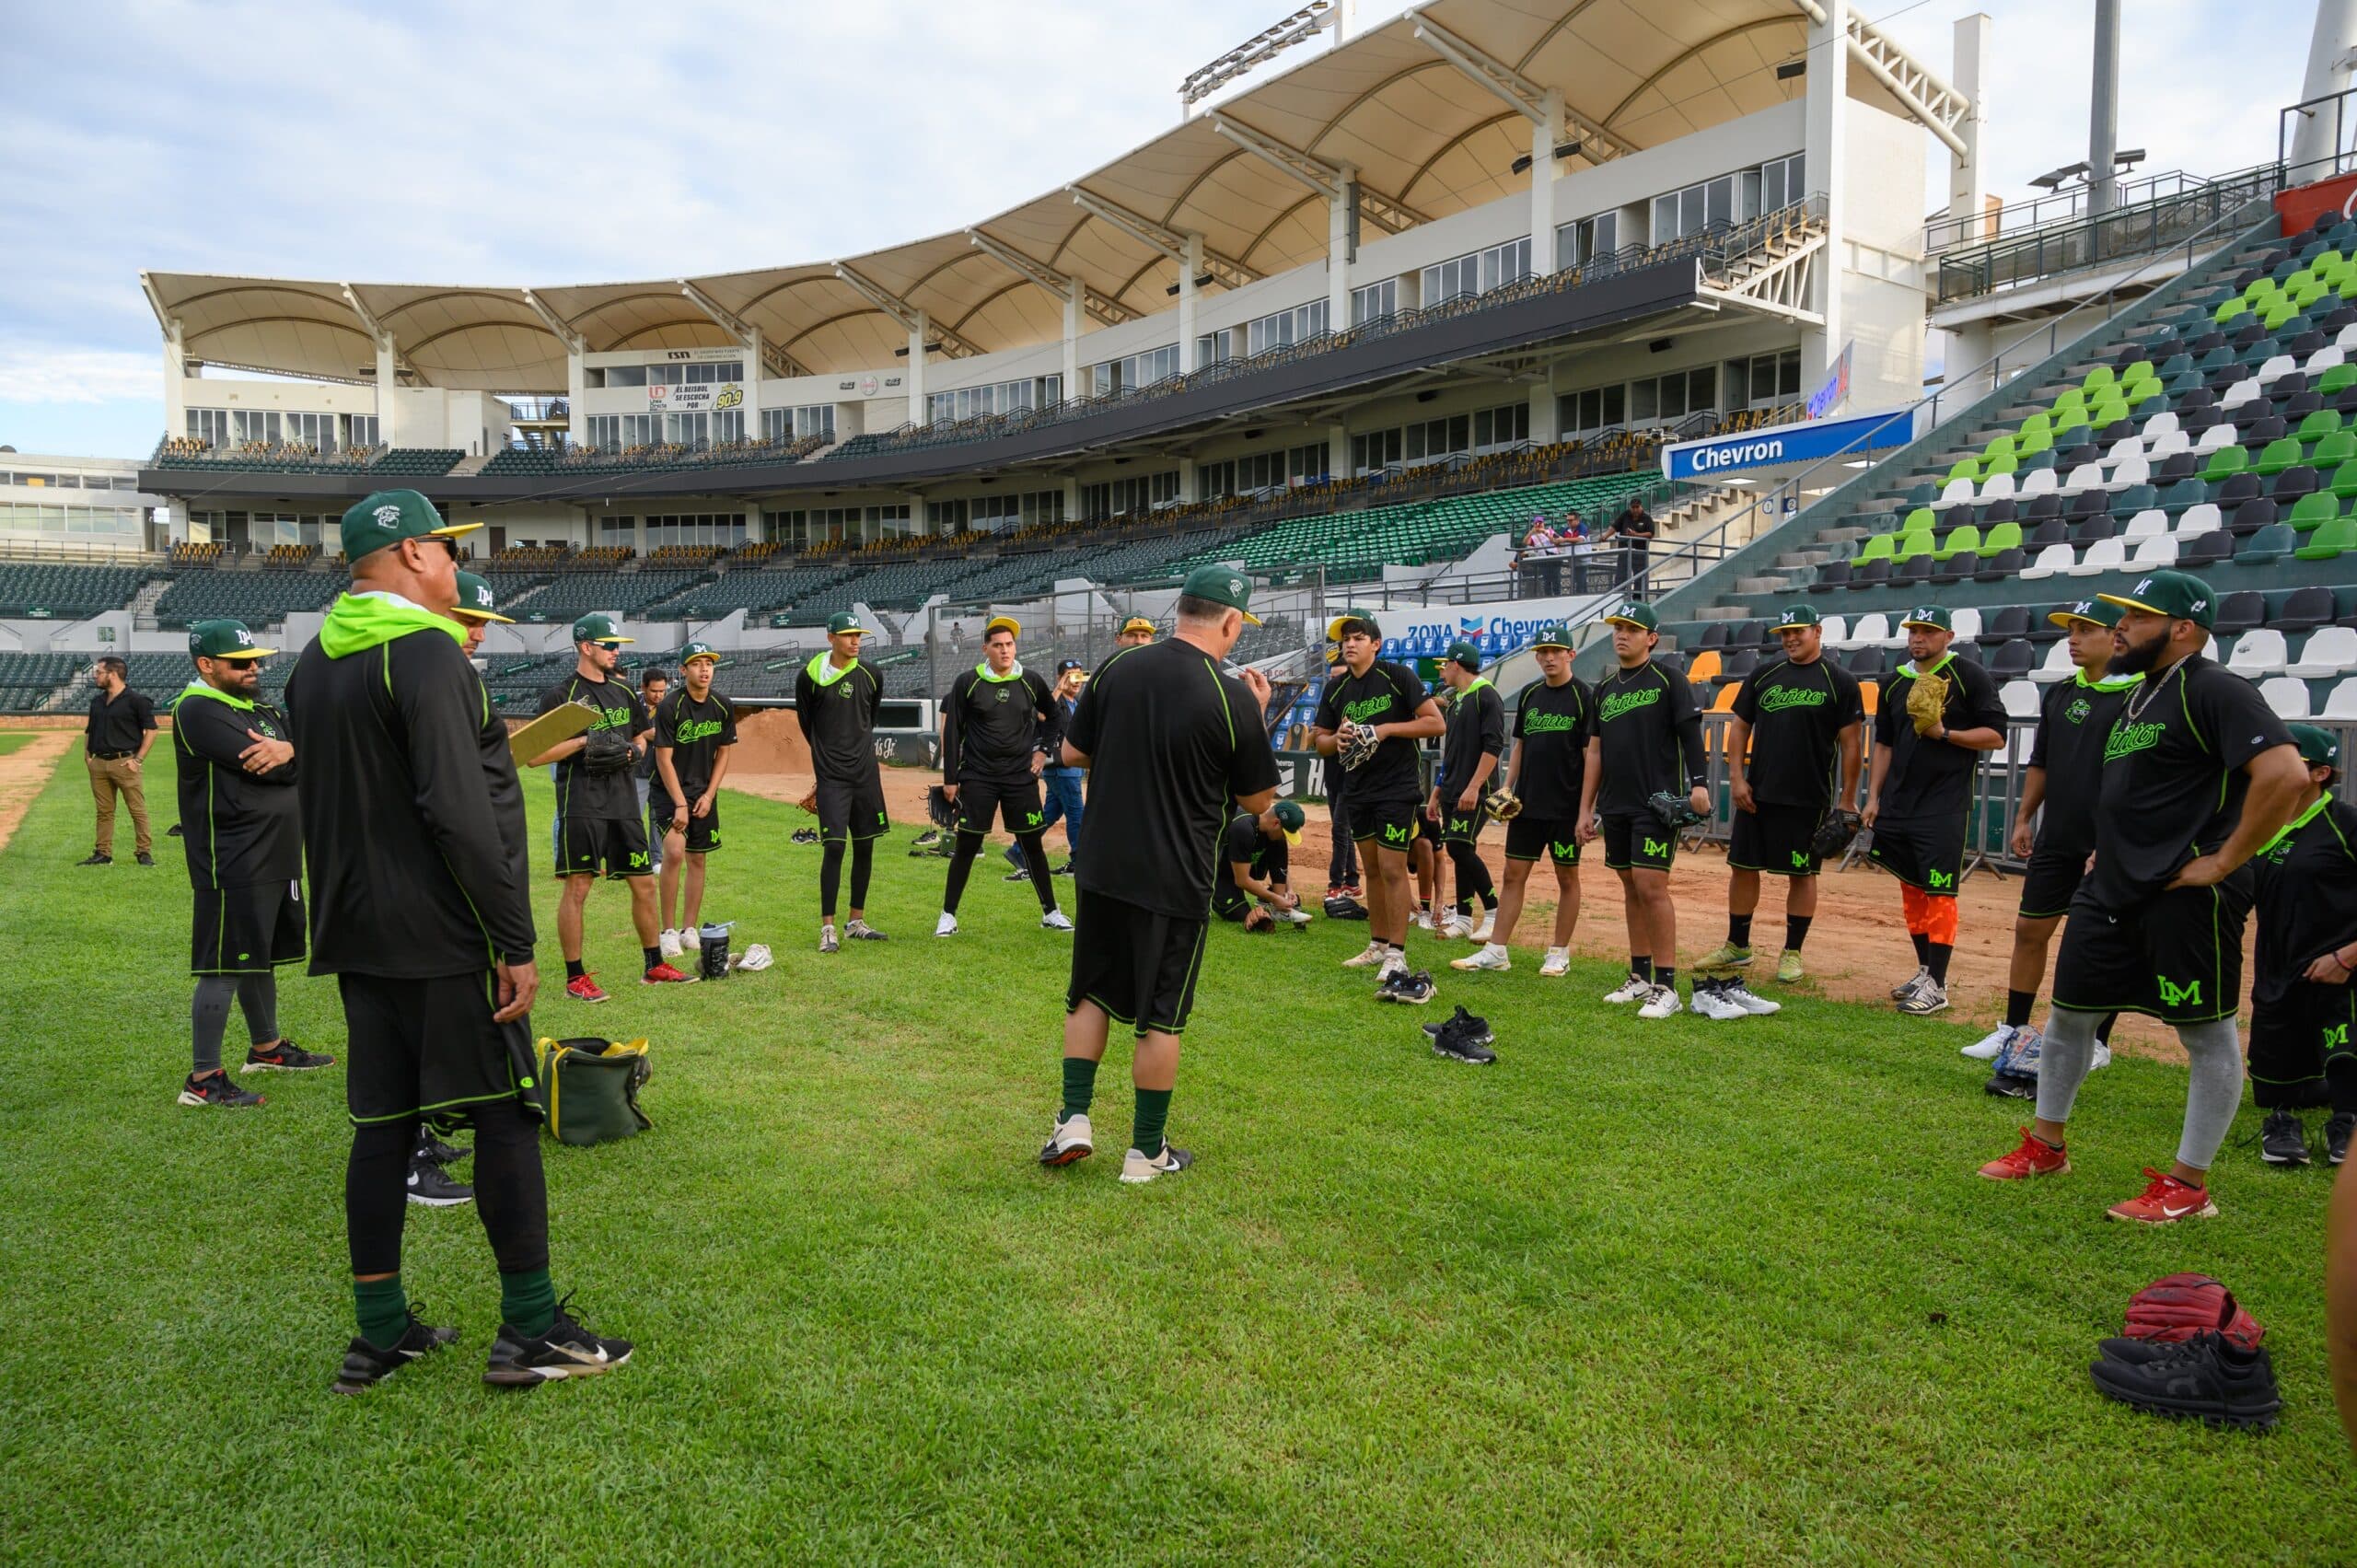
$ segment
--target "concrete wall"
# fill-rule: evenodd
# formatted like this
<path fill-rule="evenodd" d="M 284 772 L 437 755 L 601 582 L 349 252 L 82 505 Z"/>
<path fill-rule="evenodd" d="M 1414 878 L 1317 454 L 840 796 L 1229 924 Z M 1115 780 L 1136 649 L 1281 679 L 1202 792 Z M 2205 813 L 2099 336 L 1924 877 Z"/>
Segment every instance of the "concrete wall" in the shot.
<path fill-rule="evenodd" d="M 1842 277 L 1841 332 L 1853 346 L 1849 410 L 1868 411 L 1906 405 L 1922 394 L 1925 303 L 1922 279 L 1922 215 L 1926 199 L 1920 130 L 1913 124 L 1855 98 L 1848 104 L 1845 201 L 1846 241 L 1839 248 Z"/>

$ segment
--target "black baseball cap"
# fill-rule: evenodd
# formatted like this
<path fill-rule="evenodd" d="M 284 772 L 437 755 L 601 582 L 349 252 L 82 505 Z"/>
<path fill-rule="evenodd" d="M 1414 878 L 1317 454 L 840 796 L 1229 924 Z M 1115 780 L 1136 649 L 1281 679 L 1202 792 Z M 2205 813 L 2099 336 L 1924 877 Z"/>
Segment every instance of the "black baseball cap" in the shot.
<path fill-rule="evenodd" d="M 1055 672 L 1059 676 L 1074 669 L 1086 669 L 1085 663 L 1076 659 L 1068 658 L 1058 661 L 1055 667 Z"/>

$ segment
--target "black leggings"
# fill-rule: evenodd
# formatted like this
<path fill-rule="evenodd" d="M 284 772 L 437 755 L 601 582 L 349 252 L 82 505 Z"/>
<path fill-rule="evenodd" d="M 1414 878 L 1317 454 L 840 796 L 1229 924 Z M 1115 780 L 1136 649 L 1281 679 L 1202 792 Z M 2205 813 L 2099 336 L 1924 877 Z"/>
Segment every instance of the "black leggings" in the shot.
<path fill-rule="evenodd" d="M 267 970 L 240 974 L 207 974 L 199 976 L 192 1005 L 193 1048 L 192 1075 L 201 1076 L 222 1067 L 221 1052 L 232 995 L 241 1005 L 252 1044 L 259 1045 L 277 1040 L 274 974 Z"/>
<path fill-rule="evenodd" d="M 502 1274 L 546 1269 L 549 1260 L 546 1187 L 539 1142 L 539 1122 L 510 1098 L 471 1107 L 467 1114 L 474 1129 L 473 1182 L 477 1209 Z M 392 1274 L 400 1271 L 409 1165 L 419 1138 L 420 1121 L 412 1118 L 355 1127 L 346 1174 L 347 1226 L 352 1271 L 355 1276 Z"/>
<path fill-rule="evenodd" d="M 1497 902 L 1492 878 L 1472 842 L 1450 840 L 1446 847 L 1456 870 L 1456 911 L 1461 914 L 1469 913 L 1471 900 L 1477 896 L 1492 910 Z"/>
<path fill-rule="evenodd" d="M 960 830 L 958 834 L 945 894 L 944 912 L 955 915 L 983 840 L 981 833 Z M 1041 832 L 1018 834 L 1016 842 L 1043 912 L 1053 912 L 1057 906 Z"/>
<path fill-rule="evenodd" d="M 830 923 L 835 913 L 843 857 L 844 841 L 831 838 L 823 846 L 820 882 L 822 917 Z M 864 911 L 872 870 L 873 839 L 852 840 L 850 908 L 855 911 Z"/>

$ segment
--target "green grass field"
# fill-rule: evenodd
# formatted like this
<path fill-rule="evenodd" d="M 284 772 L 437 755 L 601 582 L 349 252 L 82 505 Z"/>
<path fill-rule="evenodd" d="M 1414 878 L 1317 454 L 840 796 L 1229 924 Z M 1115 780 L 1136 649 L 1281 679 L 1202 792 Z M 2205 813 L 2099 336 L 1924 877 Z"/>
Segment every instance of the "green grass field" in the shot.
<path fill-rule="evenodd" d="M 1064 940 L 1038 929 L 1028 890 L 980 874 L 954 943 L 929 937 L 943 865 L 885 840 L 872 915 L 896 940 L 823 960 L 813 950 L 817 851 L 788 845 L 791 808 L 732 795 L 709 908 L 779 953 L 768 973 L 659 993 L 620 982 L 603 1010 L 544 1001 L 539 1028 L 653 1039 L 652 1132 L 621 1145 L 549 1151 L 556 1277 L 596 1327 L 638 1342 L 633 1364 L 605 1379 L 503 1396 L 479 1381 L 497 1308 L 489 1254 L 471 1210 L 412 1210 L 405 1281 L 463 1342 L 356 1400 L 326 1392 L 351 1327 L 342 1217 L 343 1071 L 256 1078 L 271 1103 L 247 1114 L 176 1108 L 187 1060 L 187 885 L 170 840 L 160 869 L 78 870 L 90 808 L 78 769 L 57 773 L 0 859 L 0 923 L 18 935 L 0 998 L 17 1032 L 0 1116 L 0 1553 L 52 1562 L 2348 1562 L 2357 1493 L 2326 1382 L 2319 1269 L 2326 1174 L 2274 1172 L 2231 1145 L 2215 1179 L 2223 1218 L 2156 1234 L 2102 1216 L 2174 1149 L 2182 1072 L 2125 1060 L 2093 1079 L 2074 1130 L 2075 1175 L 2023 1190 L 1975 1179 L 2027 1111 L 1982 1096 L 1957 1028 L 1805 998 L 1770 1020 L 1643 1024 L 1600 1002 L 1611 971 L 1445 978 L 1434 1009 L 1381 1008 L 1337 961 L 1364 940 L 1358 926 L 1254 938 L 1214 929 L 1171 1130 L 1201 1162 L 1186 1178 L 1123 1189 L 1114 1156 L 1045 1173 L 1032 1160 L 1054 1109 Z M 2157 1422 L 2100 1400 L 2084 1368 L 2135 1287 L 2179 1268 L 2219 1273 L 2268 1326 L 2287 1409 L 2266 1436 Z M 1435 1060 L 1416 1026 L 1457 999 L 1492 1017 L 1503 1061 L 1485 1072 Z M 284 972 L 282 1021 L 306 1045 L 342 1051 L 333 985 Z M 610 983 L 633 975 L 625 897 L 594 896 L 589 956 Z M 1131 1114 L 1120 1045 L 1096 1107 L 1100 1138 L 1119 1148 Z M 561 984 L 551 881 L 540 889 L 543 972 Z M 170 750 L 157 749 L 149 796 L 169 802 Z"/>
<path fill-rule="evenodd" d="M 0 757 L 7 756 L 31 743 L 38 732 L 30 731 L 0 731 Z"/>

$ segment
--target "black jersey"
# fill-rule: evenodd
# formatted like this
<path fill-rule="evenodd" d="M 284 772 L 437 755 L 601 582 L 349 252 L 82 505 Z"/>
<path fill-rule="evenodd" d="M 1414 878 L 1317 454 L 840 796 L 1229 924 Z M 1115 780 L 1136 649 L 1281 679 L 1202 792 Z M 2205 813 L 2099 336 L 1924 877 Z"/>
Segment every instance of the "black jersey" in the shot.
<path fill-rule="evenodd" d="M 1499 758 L 1503 754 L 1505 734 L 1503 699 L 1487 677 L 1477 677 L 1457 694 L 1447 709 L 1438 783 L 1446 786 L 1445 809 L 1454 809 L 1456 798 L 1472 780 L 1482 757 Z"/>
<path fill-rule="evenodd" d="M 2157 674 L 2147 673 L 2128 694 L 2107 735 L 2104 748 L 2095 865 L 2085 885 L 2099 908 L 2125 912 L 2165 888 L 2183 864 L 2221 846 L 2237 823 L 2248 783 L 2243 767 L 2272 747 L 2292 745 L 2288 731 L 2250 682 L 2197 654 Z"/>
<path fill-rule="evenodd" d="M 1875 744 L 1887 749 L 1891 758 L 1877 801 L 1879 818 L 1892 822 L 1961 818 L 1968 808 L 1971 787 L 1982 753 L 1916 733 L 1906 707 L 1919 673 L 1907 662 L 1884 680 L 1875 722 Z M 1941 723 L 1950 731 L 1991 727 L 2003 735 L 2008 721 L 1992 679 L 1979 664 L 1959 658 L 1952 651 L 1925 674 L 1941 674 L 1949 685 Z"/>
<path fill-rule="evenodd" d="M 556 807 L 559 817 L 582 820 L 636 820 L 639 816 L 632 768 L 603 773 L 591 772 L 584 765 L 578 750 L 556 763 Z M 648 731 L 651 722 L 635 691 L 613 679 L 592 680 L 575 670 L 544 692 L 539 711 L 544 714 L 568 703 L 585 703 L 599 710 L 589 730 L 617 729 L 633 740 Z"/>
<path fill-rule="evenodd" d="M 2045 771 L 2045 798 L 2037 836 L 2038 848 L 2064 854 L 2085 855 L 2096 847 L 2096 807 L 2101 788 L 2104 750 L 2112 724 L 2138 680 L 2134 676 L 2091 680 L 2081 670 L 2071 682 L 2052 684 L 2045 691 L 2028 766 Z"/>
<path fill-rule="evenodd" d="M 1520 760 L 1515 792 L 1526 814 L 1537 819 L 1569 820 L 1577 815 L 1582 793 L 1587 740 L 1595 731 L 1593 693 L 1574 676 L 1557 688 L 1539 679 L 1523 689 L 1517 697 L 1513 729 Z"/>
<path fill-rule="evenodd" d="M 2357 938 L 2357 807 L 2327 793 L 2258 851 L 2253 861 L 2257 925 L 2253 1001 L 2260 1005 L 2282 1001 L 2301 981 L 2309 963 Z"/>
<path fill-rule="evenodd" d="M 942 705 L 942 768 L 946 782 L 961 783 L 968 779 L 1017 781 L 1031 777 L 1031 759 L 1036 752 L 1054 760 L 1062 726 L 1049 681 L 1017 663 L 1004 678 L 992 674 L 986 662 L 960 674 L 954 681 Z"/>
<path fill-rule="evenodd" d="M 1286 882 L 1289 878 L 1289 844 L 1282 835 L 1272 840 L 1260 830 L 1259 818 L 1249 813 L 1238 813 L 1230 820 L 1223 835 L 1223 850 L 1219 863 L 1223 872 L 1232 877 L 1232 865 L 1243 864 L 1255 879 L 1271 882 Z"/>
<path fill-rule="evenodd" d="M 240 759 L 256 737 L 286 741 L 291 734 L 285 716 L 271 704 L 233 696 L 198 680 L 184 691 L 173 713 L 181 840 L 192 887 L 200 891 L 296 880 L 301 874 L 301 849 L 296 789 L 296 763 L 292 761 L 261 773 L 249 772 Z"/>
<path fill-rule="evenodd" d="M 1595 695 L 1601 774 L 1597 804 L 1599 814 L 1635 816 L 1648 813 L 1648 798 L 1664 789 L 1682 796 L 1706 780 L 1699 707 L 1689 680 L 1649 659 L 1632 669 L 1616 668 L 1596 685 Z"/>
<path fill-rule="evenodd" d="M 710 692 L 701 703 L 682 686 L 667 695 L 655 712 L 652 750 L 670 750 L 672 765 L 681 789 L 688 794 L 688 806 L 713 783 L 721 748 L 738 742 L 732 704 Z"/>
<path fill-rule="evenodd" d="M 842 782 L 863 782 L 877 774 L 873 736 L 882 699 L 881 682 L 872 667 L 861 659 L 840 670 L 832 665 L 828 652 L 820 651 L 798 673 L 795 687 L 795 717 L 811 754 L 817 777 Z"/>
<path fill-rule="evenodd" d="M 1377 658 L 1364 675 L 1352 675 L 1345 665 L 1329 675 L 1319 703 L 1316 726 L 1337 732 L 1344 722 L 1366 726 L 1404 724 L 1412 720 L 1429 695 L 1422 680 L 1406 666 Z M 1346 787 L 1354 801 L 1413 800 L 1421 795 L 1416 740 L 1394 735 L 1380 741 L 1371 758 L 1346 774 Z"/>
<path fill-rule="evenodd" d="M 1740 685 L 1731 711 L 1752 729 L 1747 777 L 1757 802 L 1821 810 L 1832 804 L 1842 730 L 1864 721 L 1861 683 L 1849 672 L 1822 656 L 1803 665 L 1783 657 L 1757 668 Z"/>

